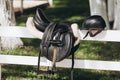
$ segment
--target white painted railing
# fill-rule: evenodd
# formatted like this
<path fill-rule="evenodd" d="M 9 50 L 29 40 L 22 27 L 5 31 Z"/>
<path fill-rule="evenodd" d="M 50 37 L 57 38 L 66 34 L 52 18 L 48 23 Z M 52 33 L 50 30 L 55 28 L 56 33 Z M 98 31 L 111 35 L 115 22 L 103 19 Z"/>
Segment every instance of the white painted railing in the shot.
<path fill-rule="evenodd" d="M 90 69 L 106 70 L 119 71 L 120 71 L 120 62 L 110 61 L 94 60 L 79 60 L 75 59 L 75 66 L 74 66 L 75 68 Z M 0 65 L 4 64 L 8 64 L 25 65 L 30 65 L 37 66 L 37 62 L 38 58 L 37 56 L 26 56 L 10 55 L 0 55 Z M 81 40 L 88 40 L 103 41 L 120 42 L 120 36 L 117 35 L 120 34 L 120 30 L 106 30 L 101 32 L 101 33 L 94 37 L 89 37 L 89 36 L 85 39 L 83 39 L 83 38 L 86 33 L 86 31 L 84 30 L 79 30 L 79 34 L 80 34 L 79 36 Z M 30 38 L 37 38 L 33 36 L 32 36 L 28 29 L 26 27 L 14 26 L 12 27 L 0 27 L 0 36 L 3 37 L 1 36 L 9 37 L 13 37 Z M 57 63 L 57 67 L 67 67 L 67 68 L 71 67 L 71 59 L 66 59 L 62 61 Z M 44 58 L 41 58 L 41 66 L 51 66 L 51 62 L 48 60 Z M 42 37 L 43 33 L 42 32 L 40 36 Z M 1 71 L 1 65 L 0 67 L 0 73 Z"/>

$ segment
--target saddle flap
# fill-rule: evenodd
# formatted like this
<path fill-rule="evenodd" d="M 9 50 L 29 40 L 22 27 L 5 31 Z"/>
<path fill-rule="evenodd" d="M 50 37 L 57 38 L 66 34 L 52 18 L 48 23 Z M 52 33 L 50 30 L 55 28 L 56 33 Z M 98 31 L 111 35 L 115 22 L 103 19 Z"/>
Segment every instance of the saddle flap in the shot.
<path fill-rule="evenodd" d="M 59 61 L 60 61 L 69 56 L 72 48 L 73 46 L 73 35 L 68 31 L 66 31 L 65 28 L 64 28 L 60 25 L 55 23 L 51 23 L 45 30 L 41 45 L 41 52 L 42 50 L 41 54 L 42 53 L 41 55 L 46 57 L 48 60 L 52 61 L 53 57 L 54 46 L 56 46 L 50 43 L 51 40 L 54 40 L 55 37 L 60 37 L 58 38 L 56 39 L 61 43 L 58 43 L 62 45 L 61 46 L 57 45 L 56 44 L 57 48 L 57 51 L 56 62 Z M 57 36 L 58 35 L 54 35 L 58 33 L 59 33 L 61 34 Z M 67 30 L 68 28 L 68 26 L 64 26 L 66 25 L 63 26 L 66 27 Z M 61 26 L 61 28 L 59 27 Z"/>

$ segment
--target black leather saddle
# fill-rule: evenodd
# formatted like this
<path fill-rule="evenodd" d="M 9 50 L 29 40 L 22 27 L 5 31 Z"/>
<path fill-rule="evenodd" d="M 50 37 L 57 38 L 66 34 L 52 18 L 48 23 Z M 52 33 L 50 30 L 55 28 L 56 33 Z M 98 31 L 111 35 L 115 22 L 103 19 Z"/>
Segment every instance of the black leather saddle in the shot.
<path fill-rule="evenodd" d="M 74 52 L 76 51 L 79 46 L 80 45 L 74 46 L 74 43 L 76 39 L 73 35 L 70 25 L 65 23 L 60 23 L 50 22 L 46 17 L 41 9 L 37 9 L 36 12 L 36 14 L 33 19 L 33 23 L 34 23 L 36 28 L 41 31 L 45 33 L 44 34 L 40 45 L 40 51 L 38 63 L 38 72 L 39 70 L 40 60 L 40 56 L 44 56 L 45 57 L 49 60 L 53 62 L 53 66 L 55 66 L 55 62 L 58 62 L 66 58 L 71 55 L 72 55 L 72 66 L 71 75 L 73 75 L 74 58 Z M 73 80 L 73 77 L 70 79 Z M 56 56 L 55 54 L 56 52 Z"/>
<path fill-rule="evenodd" d="M 33 23 L 34 23 L 36 28 L 41 31 L 45 33 L 44 34 L 41 42 L 40 48 L 42 52 L 41 51 L 41 56 L 43 56 L 47 58 L 48 60 L 52 61 L 53 49 L 54 46 L 57 46 L 58 48 L 56 62 L 59 61 L 60 61 L 67 57 L 72 53 L 70 52 L 74 52 L 75 51 L 71 50 L 74 46 L 73 46 L 75 39 L 75 37 L 73 36 L 71 28 L 69 24 L 64 23 L 60 23 L 50 22 L 46 17 L 42 10 L 39 7 L 36 11 L 36 14 L 33 19 Z"/>

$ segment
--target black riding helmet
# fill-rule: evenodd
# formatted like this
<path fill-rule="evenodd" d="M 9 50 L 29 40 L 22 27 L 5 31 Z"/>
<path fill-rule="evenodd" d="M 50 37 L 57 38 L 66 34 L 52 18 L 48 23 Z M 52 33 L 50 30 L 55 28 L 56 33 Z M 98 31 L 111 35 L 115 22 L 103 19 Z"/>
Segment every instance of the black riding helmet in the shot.
<path fill-rule="evenodd" d="M 96 35 L 102 31 L 106 26 L 106 24 L 104 20 L 101 16 L 97 15 L 94 15 L 89 17 L 83 22 L 82 27 L 83 30 L 88 30 L 88 31 L 84 38 L 83 39 L 87 37 L 88 33 L 91 37 L 97 36 Z M 93 35 L 92 30 L 97 30 L 97 33 L 96 31 Z"/>

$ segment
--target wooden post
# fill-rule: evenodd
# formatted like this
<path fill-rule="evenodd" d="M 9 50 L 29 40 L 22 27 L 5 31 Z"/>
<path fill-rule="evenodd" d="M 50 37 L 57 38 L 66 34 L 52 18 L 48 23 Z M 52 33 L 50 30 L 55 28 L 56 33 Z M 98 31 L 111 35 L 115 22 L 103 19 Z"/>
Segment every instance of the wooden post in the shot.
<path fill-rule="evenodd" d="M 53 6 L 53 0 L 48 0 L 49 5 L 52 6 Z"/>
<path fill-rule="evenodd" d="M 16 24 L 14 12 L 13 5 L 13 0 L 0 0 L 0 26 L 11 26 Z M 12 49 L 17 48 L 23 46 L 23 43 L 21 39 L 19 38 L 13 37 L 15 38 L 11 37 L 7 38 L 9 37 L 1 37 L 0 44 L 3 50 L 4 49 Z"/>
<path fill-rule="evenodd" d="M 21 8 L 20 9 L 22 15 L 23 13 L 23 8 L 24 10 L 23 5 L 23 0 L 21 0 Z"/>
<path fill-rule="evenodd" d="M 119 15 L 120 11 L 120 0 L 115 0 L 115 19 L 113 29 L 118 30 L 120 30 L 120 21 L 119 23 L 120 19 L 120 13 Z"/>
<path fill-rule="evenodd" d="M 114 21 L 114 17 L 115 11 L 114 13 L 115 9 L 114 7 L 115 5 L 115 0 L 109 0 L 107 1 L 108 7 L 108 17 L 110 22 Z"/>
<path fill-rule="evenodd" d="M 0 80 L 1 80 L 1 64 L 0 66 Z"/>

